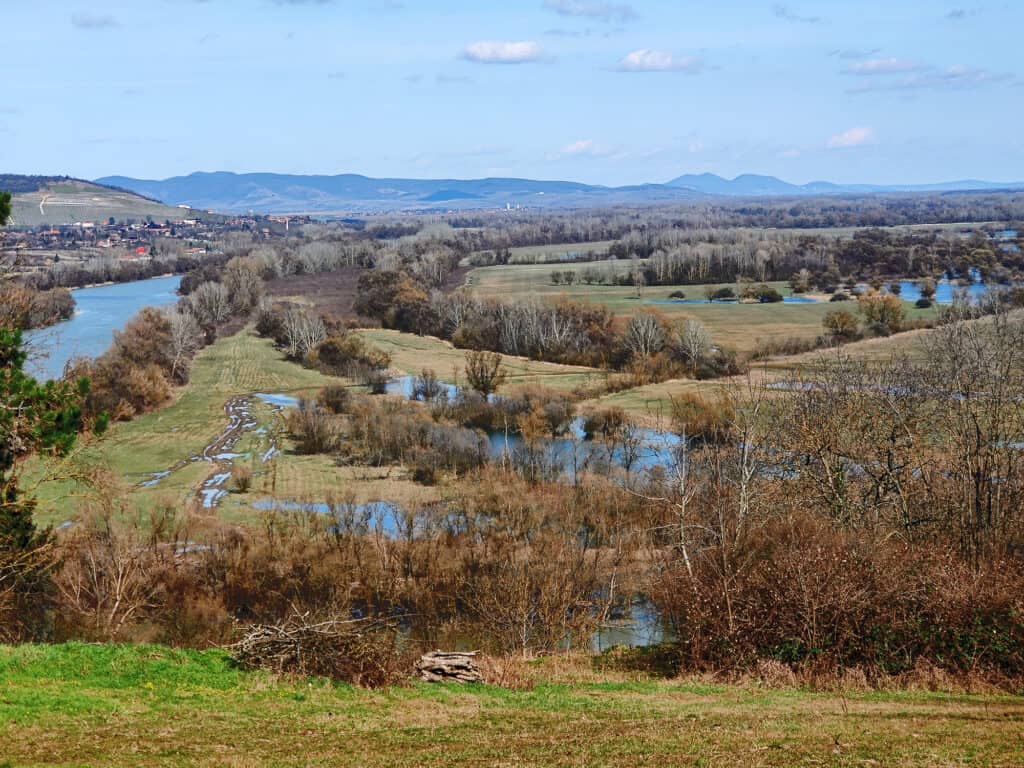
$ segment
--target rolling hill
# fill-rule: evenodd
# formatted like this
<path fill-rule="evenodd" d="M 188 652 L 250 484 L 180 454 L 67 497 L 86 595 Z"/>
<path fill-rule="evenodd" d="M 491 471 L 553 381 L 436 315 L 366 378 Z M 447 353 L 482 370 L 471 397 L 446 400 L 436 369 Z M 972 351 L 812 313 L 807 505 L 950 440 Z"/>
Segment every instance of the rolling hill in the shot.
<path fill-rule="evenodd" d="M 371 178 L 355 174 L 304 176 L 265 173 L 245 174 L 218 173 L 199 173 L 157 181 L 114 176 L 99 179 L 98 183 L 129 189 L 174 205 L 183 204 L 229 212 L 255 211 L 264 213 L 307 212 L 311 213 L 488 208 L 522 205 L 530 207 L 581 207 L 627 203 L 689 200 L 698 196 L 687 190 L 654 185 L 615 188 L 563 181 L 545 181 L 511 178 L 489 178 L 476 180 Z"/>
<path fill-rule="evenodd" d="M 699 194 L 738 197 L 880 194 L 893 193 L 968 191 L 977 191 L 1024 188 L 1024 182 L 1001 183 L 976 180 L 963 180 L 931 184 L 905 185 L 840 184 L 825 181 L 816 181 L 801 185 L 792 184 L 771 176 L 744 174 L 730 180 L 714 174 L 683 175 L 669 181 L 666 186 L 690 191 Z"/>
<path fill-rule="evenodd" d="M 196 208 L 232 212 L 337 214 L 397 211 L 503 208 L 508 205 L 535 208 L 578 208 L 617 205 L 638 205 L 675 202 L 720 197 L 744 197 L 854 195 L 899 192 L 930 192 L 1024 188 L 1024 183 L 1002 184 L 974 180 L 915 186 L 843 185 L 821 181 L 798 186 L 770 176 L 748 174 L 729 180 L 713 174 L 683 175 L 667 183 L 612 187 L 566 181 L 507 178 L 488 178 L 475 180 L 374 178 L 353 174 L 308 176 L 266 173 L 237 174 L 226 172 L 198 173 L 161 180 L 144 180 L 121 176 L 99 178 L 98 184 L 127 189 L 172 205 L 186 204 Z"/>
<path fill-rule="evenodd" d="M 170 206 L 125 189 L 118 189 L 92 182 L 64 177 L 20 176 L 0 175 L 0 191 L 12 191 L 12 215 L 10 225 L 16 227 L 32 227 L 42 225 L 60 225 L 84 222 L 103 222 L 112 217 L 117 221 L 153 219 L 159 221 L 182 218 L 182 209 Z"/>

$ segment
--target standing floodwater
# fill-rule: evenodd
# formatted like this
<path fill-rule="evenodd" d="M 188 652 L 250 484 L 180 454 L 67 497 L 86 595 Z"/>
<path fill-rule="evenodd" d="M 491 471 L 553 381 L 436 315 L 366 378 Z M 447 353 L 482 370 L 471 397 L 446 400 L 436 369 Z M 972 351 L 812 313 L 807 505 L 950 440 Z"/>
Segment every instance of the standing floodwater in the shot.
<path fill-rule="evenodd" d="M 113 332 L 123 327 L 138 311 L 147 306 L 165 306 L 176 302 L 181 276 L 172 276 L 139 281 L 73 290 L 76 305 L 74 317 L 48 328 L 31 331 L 25 334 L 33 353 L 29 366 L 31 373 L 41 378 L 57 378 L 62 375 L 66 363 L 71 359 L 82 356 L 95 357 L 103 353 L 113 341 Z"/>

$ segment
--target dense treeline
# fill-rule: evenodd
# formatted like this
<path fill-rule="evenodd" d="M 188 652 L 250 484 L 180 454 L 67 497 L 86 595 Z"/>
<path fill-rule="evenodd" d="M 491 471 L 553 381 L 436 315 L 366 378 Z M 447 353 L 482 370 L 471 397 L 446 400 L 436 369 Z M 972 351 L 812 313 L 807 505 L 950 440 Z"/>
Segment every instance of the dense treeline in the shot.
<path fill-rule="evenodd" d="M 459 214 L 442 219 L 455 228 L 465 230 L 476 251 L 528 246 L 617 240 L 632 231 L 667 229 L 686 230 L 745 228 L 779 229 L 861 228 L 976 222 L 1006 222 L 1011 229 L 1024 220 L 1024 194 L 1017 192 L 970 193 L 958 192 L 941 194 L 877 195 L 862 197 L 790 198 L 704 202 L 683 206 L 656 206 L 636 209 L 620 208 L 580 212 L 515 212 Z"/>
<path fill-rule="evenodd" d="M 78 288 L 105 283 L 125 283 L 173 274 L 184 274 L 197 269 L 202 265 L 223 264 L 227 258 L 215 256 L 190 256 L 183 255 L 164 258 L 158 257 L 142 259 L 122 260 L 110 258 L 99 258 L 80 263 L 57 262 L 45 270 L 32 272 L 22 278 L 24 283 L 38 290 L 45 291 L 57 288 Z"/>

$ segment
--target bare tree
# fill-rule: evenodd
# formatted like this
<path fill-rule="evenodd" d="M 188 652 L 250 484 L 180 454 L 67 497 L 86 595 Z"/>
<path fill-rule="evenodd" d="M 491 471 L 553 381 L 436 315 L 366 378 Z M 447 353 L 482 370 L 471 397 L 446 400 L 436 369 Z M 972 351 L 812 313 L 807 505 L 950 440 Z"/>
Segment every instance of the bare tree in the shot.
<path fill-rule="evenodd" d="M 664 346 L 666 339 L 665 329 L 660 318 L 648 312 L 639 312 L 632 317 L 627 327 L 625 342 L 634 357 L 645 358 L 660 352 Z"/>
<path fill-rule="evenodd" d="M 240 313 L 245 313 L 257 306 L 263 294 L 263 282 L 261 274 L 263 270 L 263 265 L 259 260 L 251 257 L 235 257 L 226 264 L 223 273 L 223 283 L 229 294 L 233 311 Z"/>
<path fill-rule="evenodd" d="M 172 379 L 177 383 L 183 383 L 187 380 L 190 361 L 201 345 L 202 329 L 193 315 L 178 308 L 167 311 L 167 317 L 170 324 L 170 342 L 171 346 L 170 355 L 172 362 L 170 374 Z"/>
<path fill-rule="evenodd" d="M 210 339 L 215 336 L 217 326 L 226 321 L 231 316 L 231 306 L 230 295 L 227 289 L 221 283 L 207 282 L 199 285 L 196 289 L 188 298 L 188 304 L 196 320 Z"/>
<path fill-rule="evenodd" d="M 704 358 L 711 346 L 711 338 L 703 324 L 696 320 L 686 319 L 673 326 L 668 336 L 668 342 L 674 355 L 689 365 L 694 366 Z"/>
<path fill-rule="evenodd" d="M 283 321 L 286 343 L 285 350 L 289 357 L 297 359 L 306 359 L 326 339 L 326 326 L 321 318 L 302 309 L 290 309 L 285 314 Z"/>
<path fill-rule="evenodd" d="M 505 381 L 508 375 L 503 365 L 502 356 L 498 353 L 482 351 L 471 351 L 466 354 L 465 374 L 470 387 L 486 397 L 495 392 Z"/>

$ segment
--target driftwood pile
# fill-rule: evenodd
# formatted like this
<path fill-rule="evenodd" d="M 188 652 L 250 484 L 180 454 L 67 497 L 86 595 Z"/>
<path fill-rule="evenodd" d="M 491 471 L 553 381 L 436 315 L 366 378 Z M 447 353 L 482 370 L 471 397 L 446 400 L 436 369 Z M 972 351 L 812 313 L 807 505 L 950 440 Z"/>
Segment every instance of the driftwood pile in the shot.
<path fill-rule="evenodd" d="M 478 652 L 451 652 L 436 651 L 423 655 L 415 665 L 420 679 L 426 682 L 448 682 L 471 683 L 483 682 L 483 676 L 475 661 Z"/>
<path fill-rule="evenodd" d="M 277 673 L 322 676 L 367 687 L 377 687 L 392 682 L 401 675 L 402 654 L 396 642 L 394 627 L 386 622 L 373 620 L 331 619 L 324 621 L 312 621 L 308 615 L 298 615 L 280 624 L 251 626 L 239 642 L 229 647 L 233 659 L 244 667 L 266 669 Z"/>

